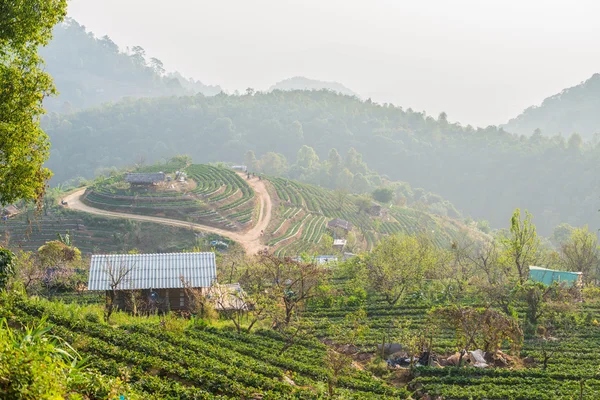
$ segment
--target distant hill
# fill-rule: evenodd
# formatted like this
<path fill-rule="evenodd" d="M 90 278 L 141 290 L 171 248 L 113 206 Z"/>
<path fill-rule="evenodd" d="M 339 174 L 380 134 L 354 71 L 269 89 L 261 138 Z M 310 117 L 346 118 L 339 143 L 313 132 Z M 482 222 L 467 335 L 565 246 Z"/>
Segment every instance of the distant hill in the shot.
<path fill-rule="evenodd" d="M 333 91 L 344 95 L 360 97 L 357 93 L 348 88 L 342 84 L 337 82 L 330 82 L 311 79 L 304 77 L 292 77 L 278 82 L 270 87 L 268 91 L 279 90 L 289 91 L 290 90 L 322 90 L 324 89 Z"/>
<path fill-rule="evenodd" d="M 561 92 L 545 99 L 540 106 L 533 106 L 526 109 L 523 113 L 509 121 L 503 128 L 510 132 L 520 134 L 529 135 L 539 128 L 544 135 L 552 136 L 559 133 L 565 136 L 569 136 L 573 133 L 578 133 L 585 138 L 592 138 L 595 133 L 600 133 L 600 74 L 594 74 L 590 79 L 576 86 L 565 89 Z"/>
<path fill-rule="evenodd" d="M 126 97 L 149 97 L 203 93 L 205 95 L 215 95 L 221 91 L 220 86 L 209 86 L 197 81 L 185 78 L 177 73 L 166 73 L 162 62 L 155 58 L 147 59 L 143 48 L 136 46 L 124 52 L 107 36 L 97 38 L 74 20 L 70 19 L 54 28 L 54 37 L 50 44 L 39 51 L 45 60 L 48 72 L 52 75 L 60 96 L 46 99 L 45 106 L 49 111 L 68 113 L 97 105 L 106 102 L 114 102 Z"/>
<path fill-rule="evenodd" d="M 507 226 L 515 207 L 530 210 L 541 235 L 550 235 L 554 227 L 564 222 L 577 226 L 600 226 L 600 215 L 597 211 L 600 187 L 597 183 L 598 148 L 573 140 L 535 135 L 526 139 L 494 127 L 479 129 L 449 123 L 444 113 L 437 118 L 387 104 L 382 105 L 324 91 L 276 91 L 242 95 L 192 96 L 129 100 L 69 115 L 48 115 L 42 123 L 52 142 L 51 155 L 47 165 L 55 173 L 54 182 L 63 182 L 81 176 L 89 178 L 113 166 L 119 167 L 142 161 L 152 163 L 177 154 L 187 154 L 200 163 L 224 161 L 249 164 L 244 155 L 251 149 L 259 161 L 268 160 L 275 170 L 284 172 L 290 164 L 310 166 L 312 162 L 301 149 L 304 145 L 312 147 L 322 166 L 331 168 L 317 170 L 317 182 L 325 187 L 376 187 L 382 184 L 340 158 L 353 148 L 359 151 L 370 169 L 392 181 L 409 182 L 413 196 L 403 195 L 416 201 L 436 204 L 425 191 L 436 193 L 449 201 L 466 215 L 489 221 L 492 227 Z M 290 176 L 302 180 L 303 171 L 290 171 Z M 335 183 L 328 180 L 335 174 Z"/>

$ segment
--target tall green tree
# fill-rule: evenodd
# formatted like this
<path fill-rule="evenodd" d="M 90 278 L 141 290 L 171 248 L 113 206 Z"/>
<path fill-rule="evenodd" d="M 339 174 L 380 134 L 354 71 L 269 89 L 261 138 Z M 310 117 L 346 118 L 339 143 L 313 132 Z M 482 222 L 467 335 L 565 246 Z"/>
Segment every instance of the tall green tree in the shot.
<path fill-rule="evenodd" d="M 367 262 L 368 266 L 367 283 L 369 289 L 382 295 L 391 308 L 405 295 L 417 286 L 424 278 L 426 273 L 432 269 L 435 264 L 437 255 L 434 247 L 427 238 L 403 235 L 395 235 L 384 238 L 374 250 Z"/>
<path fill-rule="evenodd" d="M 0 204 L 6 204 L 20 199 L 35 200 L 40 206 L 47 182 L 51 175 L 50 171 L 42 166 L 49 156 L 49 139 L 39 126 L 39 118 L 44 113 L 42 102 L 45 97 L 55 93 L 51 77 L 42 69 L 43 61 L 38 54 L 38 48 L 47 44 L 51 38 L 53 26 L 65 18 L 67 5 L 67 0 L 17 0 L 0 2 Z"/>
<path fill-rule="evenodd" d="M 521 221 L 521 211 L 517 208 L 514 212 L 511 221 L 510 229 L 509 233 L 502 238 L 502 243 L 504 247 L 506 257 L 516 269 L 521 285 L 527 280 L 529 273 L 529 266 L 536 265 L 540 259 L 540 240 L 537 235 L 535 226 L 532 221 L 532 216 L 529 212 L 525 211 L 525 219 Z"/>
<path fill-rule="evenodd" d="M 315 168 L 319 166 L 319 158 L 317 154 L 313 148 L 304 144 L 297 152 L 296 163 L 300 166 L 308 169 Z"/>
<path fill-rule="evenodd" d="M 590 283 L 597 280 L 600 266 L 600 252 L 598 246 L 598 240 L 596 234 L 589 231 L 587 225 L 582 228 L 577 228 L 573 230 L 570 237 L 567 242 L 562 245 L 560 253 L 563 265 L 570 271 L 583 272 L 583 282 Z"/>

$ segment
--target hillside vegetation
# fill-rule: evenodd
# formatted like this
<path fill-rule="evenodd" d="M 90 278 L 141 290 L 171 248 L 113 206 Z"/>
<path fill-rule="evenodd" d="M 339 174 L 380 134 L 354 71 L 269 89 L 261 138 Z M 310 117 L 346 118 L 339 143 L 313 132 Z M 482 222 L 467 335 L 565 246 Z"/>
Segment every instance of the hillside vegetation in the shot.
<path fill-rule="evenodd" d="M 303 145 L 311 146 L 322 159 L 333 149 L 344 155 L 352 148 L 359 149 L 370 168 L 395 180 L 401 180 L 441 195 L 473 218 L 488 219 L 495 228 L 505 226 L 505 216 L 518 206 L 529 210 L 537 216 L 540 232 L 547 235 L 556 225 L 565 222 L 575 226 L 600 224 L 597 211 L 598 185 L 593 185 L 600 148 L 574 139 L 567 142 L 561 137 L 548 138 L 543 136 L 519 137 L 497 128 L 476 129 L 449 123 L 444 113 L 436 119 L 421 113 L 387 104 L 381 105 L 325 91 L 276 91 L 242 96 L 217 95 L 213 97 L 195 96 L 130 100 L 66 116 L 51 115 L 43 126 L 54 144 L 48 165 L 55 173 L 55 183 L 79 176 L 90 177 L 104 168 L 127 165 L 136 159 L 152 162 L 181 153 L 189 154 L 197 162 L 229 161 L 240 164 L 248 150 L 253 150 L 257 157 L 271 153 L 279 153 L 285 158 L 280 160 L 285 172 L 285 159 L 293 160 Z"/>
<path fill-rule="evenodd" d="M 296 256 L 305 253 L 312 254 L 317 253 L 328 254 L 332 253 L 332 235 L 347 239 L 346 251 L 355 252 L 365 249 L 370 250 L 383 236 L 398 233 L 429 235 L 436 246 L 447 248 L 463 234 L 478 236 L 483 235 L 454 219 L 431 214 L 412 207 L 377 203 L 369 197 L 353 195 L 287 179 L 265 176 L 272 188 L 270 196 L 274 205 L 270 223 L 261 241 L 278 255 Z M 175 189 L 175 180 L 148 188 L 134 188 L 124 181 L 124 174 L 99 180 L 87 189 L 83 199 L 84 203 L 93 207 L 111 211 L 163 217 L 181 220 L 231 231 L 248 231 L 256 222 L 257 203 L 254 192 L 247 182 L 247 177 L 237 174 L 230 168 L 211 165 L 193 164 L 184 165 L 176 161 L 171 162 L 141 168 L 137 171 L 162 171 L 167 173 L 179 170 L 187 174 L 187 181 L 181 190 Z M 327 230 L 327 222 L 335 218 L 346 220 L 354 226 L 351 233 Z M 382 209 L 376 213 L 369 212 L 374 205 Z M 260 178 L 249 176 L 253 181 Z"/>
<path fill-rule="evenodd" d="M 140 169 L 141 172 L 164 171 L 171 178 L 178 169 L 187 173 L 187 180 L 181 183 L 174 180 L 163 182 L 159 187 L 141 188 L 132 187 L 124 181 L 125 175 L 120 175 L 100 181 L 88 188 L 83 199 L 85 203 L 96 208 L 120 212 L 167 217 L 232 230 L 243 230 L 252 225 L 256 209 L 255 194 L 251 187 L 237 174 L 233 170 L 206 165 L 190 165 L 186 167 L 174 163 L 163 165 L 157 165 Z"/>
<path fill-rule="evenodd" d="M 107 36 L 97 38 L 74 20 L 69 19 L 55 27 L 53 40 L 47 46 L 40 49 L 40 53 L 46 62 L 47 69 L 53 77 L 60 96 L 45 99 L 45 106 L 50 112 L 70 113 L 74 111 L 95 106 L 105 102 L 117 101 L 125 97 L 151 97 L 203 93 L 207 95 L 214 95 L 220 92 L 221 88 L 217 86 L 207 86 L 198 81 L 187 79 L 176 73 L 165 73 L 165 67 L 158 58 L 147 58 L 144 49 L 139 46 L 134 46 L 130 49 L 121 49 Z"/>
<path fill-rule="evenodd" d="M 103 217 L 65 209 L 61 207 L 54 210 L 45 215 L 34 212 L 30 210 L 0 225 L 0 234 L 6 247 L 15 250 L 35 251 L 48 241 L 55 240 L 58 234 L 64 234 L 68 231 L 74 244 L 84 253 L 89 254 L 125 252 L 136 249 L 142 252 L 174 252 L 193 249 L 198 243 L 194 232 L 186 228 L 168 227 L 153 223 Z"/>
<path fill-rule="evenodd" d="M 577 133 L 585 139 L 592 139 L 597 143 L 600 130 L 600 117 L 598 113 L 600 106 L 600 74 L 594 74 L 592 77 L 578 85 L 565 89 L 559 93 L 544 99 L 540 106 L 530 106 L 519 115 L 509 121 L 503 128 L 508 131 L 523 135 L 530 135 L 538 129 L 545 135 L 552 136 L 558 134 L 566 136 Z"/>
<path fill-rule="evenodd" d="M 344 95 L 360 97 L 357 93 L 338 82 L 330 82 L 311 79 L 305 77 L 297 76 L 280 81 L 271 86 L 267 91 L 280 90 L 323 90 L 323 89 L 332 91 Z"/>

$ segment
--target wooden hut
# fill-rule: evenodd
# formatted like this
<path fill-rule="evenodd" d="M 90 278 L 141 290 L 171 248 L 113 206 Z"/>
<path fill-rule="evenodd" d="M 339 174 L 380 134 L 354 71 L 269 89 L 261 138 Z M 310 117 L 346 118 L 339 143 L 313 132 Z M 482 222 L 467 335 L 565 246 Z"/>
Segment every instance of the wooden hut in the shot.
<path fill-rule="evenodd" d="M 186 291 L 192 289 L 207 292 L 216 280 L 216 267 L 215 254 L 211 252 L 199 252 L 195 253 L 135 254 L 92 255 L 90 268 L 88 290 L 97 291 L 104 291 L 108 294 L 114 290 L 116 291 L 115 305 L 118 309 L 128 311 L 138 310 L 159 311 L 189 311 L 191 304 Z"/>

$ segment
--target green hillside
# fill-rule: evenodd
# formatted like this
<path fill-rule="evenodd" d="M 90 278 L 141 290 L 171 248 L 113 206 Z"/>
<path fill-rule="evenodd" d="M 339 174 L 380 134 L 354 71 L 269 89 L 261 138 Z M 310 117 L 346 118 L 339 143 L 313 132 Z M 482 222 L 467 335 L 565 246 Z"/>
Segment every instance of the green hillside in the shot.
<path fill-rule="evenodd" d="M 182 169 L 187 175 L 187 181 L 182 184 L 173 180 L 156 187 L 138 189 L 130 187 L 124 180 L 124 175 L 116 176 L 99 182 L 88 188 L 83 199 L 85 203 L 96 208 L 120 212 L 167 217 L 232 230 L 242 230 L 251 227 L 256 207 L 254 191 L 234 170 L 206 165 L 192 165 Z M 139 170 L 145 172 L 161 170 L 168 174 L 168 178 L 173 178 L 177 166 L 160 165 Z"/>
<path fill-rule="evenodd" d="M 48 165 L 55 173 L 54 182 L 61 182 L 79 176 L 90 177 L 104 168 L 124 166 L 139 158 L 151 163 L 174 154 L 188 154 L 198 163 L 225 161 L 241 163 L 247 150 L 253 150 L 258 159 L 277 160 L 277 176 L 287 172 L 303 145 L 310 146 L 321 159 L 328 159 L 331 148 L 345 155 L 351 148 L 358 149 L 371 169 L 393 181 L 402 181 L 438 194 L 451 202 L 465 214 L 477 219 L 488 219 L 493 227 L 506 227 L 506 218 L 517 206 L 528 210 L 538 217 L 536 222 L 542 234 L 549 235 L 554 227 L 563 222 L 576 226 L 600 224 L 597 208 L 598 186 L 592 184 L 600 150 L 592 145 L 557 137 L 520 137 L 494 127 L 479 129 L 449 123 L 444 113 L 437 119 L 422 113 L 388 104 L 381 105 L 325 91 L 276 91 L 242 96 L 217 95 L 213 97 L 195 96 L 127 101 L 66 116 L 53 116 L 44 125 L 53 145 Z M 341 170 L 352 184 L 358 173 L 349 175 Z M 284 158 L 274 156 L 269 153 L 280 153 Z"/>
<path fill-rule="evenodd" d="M 354 252 L 371 249 L 383 236 L 400 232 L 408 234 L 426 234 L 439 248 L 447 248 L 463 234 L 480 235 L 455 219 L 432 214 L 406 206 L 377 204 L 365 196 L 353 195 L 291 180 L 265 176 L 271 187 L 270 196 L 273 206 L 271 221 L 262 239 L 262 243 L 278 255 L 296 256 L 305 253 L 332 253 L 332 236 L 340 235 L 348 240 L 345 251 Z M 174 180 L 150 187 L 136 188 L 125 182 L 124 174 L 99 180 L 87 189 L 83 201 L 86 205 L 110 211 L 164 217 L 233 231 L 244 231 L 253 226 L 256 220 L 257 206 L 255 194 L 246 180 L 229 168 L 210 165 L 168 163 L 138 169 L 145 172 L 154 171 L 172 172 L 167 177 L 173 176 L 172 171 L 181 170 L 187 174 L 187 181 L 182 189 L 173 185 L 182 185 Z M 327 222 L 335 218 L 346 220 L 354 226 L 350 233 L 327 230 Z M 376 204 L 382 209 L 380 213 L 370 213 L 369 208 Z M 359 204 L 361 200 L 367 204 L 361 208 Z M 260 178 L 252 177 L 255 181 Z"/>
<path fill-rule="evenodd" d="M 576 133 L 589 140 L 597 140 L 595 135 L 600 133 L 600 117 L 597 112 L 600 107 L 600 74 L 596 73 L 586 81 L 562 91 L 543 100 L 539 106 L 531 106 L 502 127 L 508 131 L 522 135 L 532 135 L 537 128 L 543 135 L 550 136 L 560 134 L 566 137 Z"/>
<path fill-rule="evenodd" d="M 69 306 L 36 299 L 20 299 L 11 303 L 1 300 L 0 317 L 10 318 L 12 325 L 36 323 L 45 318 L 53 325 L 52 334 L 59 335 L 70 343 L 84 357 L 89 357 L 89 366 L 109 377 L 122 377 L 126 374 L 126 379 L 143 399 L 250 399 L 254 398 L 277 399 L 316 399 L 325 397 L 329 372 L 322 364 L 327 348 L 312 337 L 301 341 L 285 351 L 285 339 L 274 331 L 263 330 L 253 334 L 238 334 L 226 329 L 206 328 L 183 319 L 171 318 L 167 324 L 160 324 L 157 318 L 124 317 L 126 322 L 118 326 L 111 326 L 97 321 L 102 308 Z M 365 371 L 349 371 L 338 384 L 337 392 L 345 398 L 362 399 L 383 399 L 408 398 L 406 390 L 393 388 Z"/>
<path fill-rule="evenodd" d="M 117 101 L 125 97 L 148 97 L 203 93 L 207 95 L 214 95 L 220 92 L 221 88 L 217 86 L 208 86 L 192 79 L 187 79 L 176 73 L 165 73 L 165 68 L 159 59 L 145 56 L 144 49 L 138 46 L 122 49 L 107 36 L 98 38 L 73 19 L 69 19 L 55 27 L 53 40 L 47 46 L 40 49 L 40 53 L 46 62 L 47 69 L 54 79 L 59 96 L 45 99 L 45 107 L 52 112 L 67 113 L 92 107 L 107 102 Z"/>
<path fill-rule="evenodd" d="M 322 240 L 327 230 L 327 222 L 335 218 L 350 222 L 354 228 L 350 235 L 341 234 L 347 238 L 350 246 L 347 250 L 354 252 L 372 249 L 379 239 L 390 234 L 403 233 L 413 235 L 424 234 L 430 236 L 435 244 L 441 248 L 448 248 L 462 233 L 471 232 L 465 225 L 453 219 L 437 216 L 411 208 L 395 206 L 383 206 L 381 215 L 372 215 L 356 206 L 357 196 L 345 196 L 341 199 L 335 192 L 319 187 L 281 178 L 268 178 L 274 188 L 279 205 L 278 213 L 272 220 L 270 228 L 266 233 L 266 243 L 280 256 L 296 256 L 304 252 L 310 253 L 317 251 L 326 252 L 331 251 Z"/>
<path fill-rule="evenodd" d="M 0 235 L 7 243 L 9 248 L 14 250 L 21 249 L 28 251 L 35 251 L 48 241 L 56 240 L 58 233 L 63 234 L 68 231 L 75 246 L 79 248 L 83 253 L 107 253 L 126 252 L 133 249 L 137 249 L 142 252 L 174 252 L 192 249 L 198 243 L 194 232 L 188 229 L 175 227 L 167 227 L 153 223 L 103 217 L 65 209 L 58 209 L 46 216 L 32 212 L 23 214 L 9 220 L 5 223 L 0 224 Z"/>
<path fill-rule="evenodd" d="M 268 91 L 279 90 L 323 90 L 323 89 L 332 91 L 344 95 L 360 97 L 358 94 L 342 84 L 338 82 L 330 82 L 317 80 L 299 76 L 285 79 L 276 83 L 269 88 Z"/>

